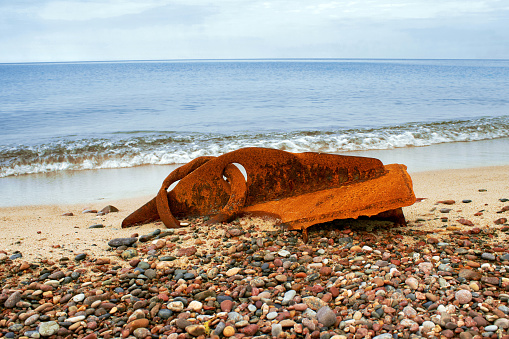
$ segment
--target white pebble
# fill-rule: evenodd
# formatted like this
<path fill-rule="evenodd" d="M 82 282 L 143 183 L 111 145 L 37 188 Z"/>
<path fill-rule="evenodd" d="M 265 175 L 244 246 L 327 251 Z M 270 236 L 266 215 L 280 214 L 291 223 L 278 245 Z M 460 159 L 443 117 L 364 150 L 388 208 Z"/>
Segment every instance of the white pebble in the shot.
<path fill-rule="evenodd" d="M 85 316 L 84 315 L 80 315 L 80 316 L 71 317 L 65 320 L 69 322 L 75 323 L 79 321 L 81 321 L 85 319 Z"/>
<path fill-rule="evenodd" d="M 73 301 L 77 303 L 83 301 L 85 298 L 85 294 L 81 293 L 76 295 L 72 298 L 73 300 Z"/>

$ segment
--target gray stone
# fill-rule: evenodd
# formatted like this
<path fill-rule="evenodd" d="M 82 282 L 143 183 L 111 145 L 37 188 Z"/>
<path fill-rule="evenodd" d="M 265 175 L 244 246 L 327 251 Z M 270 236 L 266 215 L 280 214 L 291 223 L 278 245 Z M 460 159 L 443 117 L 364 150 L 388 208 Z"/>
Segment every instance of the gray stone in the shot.
<path fill-rule="evenodd" d="M 56 334 L 60 327 L 56 321 L 49 321 L 47 322 L 41 322 L 38 330 L 41 336 L 51 336 L 55 334 Z"/>
<path fill-rule="evenodd" d="M 494 323 L 495 327 L 496 326 L 498 327 L 496 328 L 507 329 L 509 328 L 509 320 L 506 318 L 498 318 Z"/>
<path fill-rule="evenodd" d="M 173 312 L 171 310 L 167 309 L 160 309 L 158 313 L 158 316 L 163 319 L 167 319 L 170 318 L 173 314 Z"/>
<path fill-rule="evenodd" d="M 333 326 L 336 322 L 336 315 L 328 306 L 324 306 L 317 311 L 316 316 L 317 316 L 317 320 L 326 327 L 328 327 Z"/>
<path fill-rule="evenodd" d="M 385 333 L 378 335 L 372 338 L 375 339 L 393 339 L 393 338 L 392 334 L 388 333 Z"/>
<path fill-rule="evenodd" d="M 229 311 L 227 320 L 232 322 L 235 323 L 243 320 L 243 316 L 237 312 L 230 312 Z"/>
<path fill-rule="evenodd" d="M 222 321 L 220 321 L 217 325 L 213 332 L 214 334 L 218 336 L 222 336 L 224 328 L 226 327 L 226 323 Z"/>
<path fill-rule="evenodd" d="M 109 241 L 108 244 L 111 247 L 130 246 L 137 242 L 137 238 L 129 237 L 131 238 L 116 238 Z"/>
<path fill-rule="evenodd" d="M 284 295 L 282 303 L 284 304 L 288 304 L 294 298 L 296 294 L 296 291 L 294 290 L 288 290 Z"/>
<path fill-rule="evenodd" d="M 279 324 L 272 324 L 271 331 L 271 335 L 276 338 L 282 333 L 282 326 Z"/>
<path fill-rule="evenodd" d="M 495 332 L 498 328 L 498 326 L 494 325 L 490 325 L 488 326 L 487 326 L 483 329 L 486 331 L 491 332 Z"/>
<path fill-rule="evenodd" d="M 496 260 L 496 258 L 494 254 L 490 253 L 482 253 L 481 258 L 485 260 Z"/>
<path fill-rule="evenodd" d="M 23 327 L 23 324 L 13 324 L 8 327 L 8 330 L 12 332 L 16 332 L 20 331 Z"/>
<path fill-rule="evenodd" d="M 13 292 L 4 303 L 4 307 L 7 308 L 13 308 L 21 299 L 21 293 L 18 291 Z"/>

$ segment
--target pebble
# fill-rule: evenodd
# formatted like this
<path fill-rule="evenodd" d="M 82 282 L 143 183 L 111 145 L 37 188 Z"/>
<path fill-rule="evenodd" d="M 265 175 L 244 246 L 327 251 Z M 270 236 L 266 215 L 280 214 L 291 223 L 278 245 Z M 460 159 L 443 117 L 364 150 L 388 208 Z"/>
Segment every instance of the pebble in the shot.
<path fill-rule="evenodd" d="M 278 324 L 272 324 L 271 329 L 271 333 L 272 337 L 278 338 L 282 332 L 283 331 L 282 328 L 281 324 L 277 323 Z"/>
<path fill-rule="evenodd" d="M 324 306 L 317 311 L 316 316 L 318 321 L 326 327 L 330 327 L 336 323 L 336 316 L 334 312 L 327 306 Z"/>
<path fill-rule="evenodd" d="M 45 322 L 41 322 L 39 325 L 38 331 L 40 335 L 44 337 L 51 336 L 57 333 L 60 327 L 56 321 L 49 321 Z"/>
<path fill-rule="evenodd" d="M 131 237 L 129 238 L 116 238 L 109 241 L 108 244 L 111 247 L 116 247 L 127 246 L 127 247 L 131 246 L 135 243 L 137 242 L 137 238 Z"/>
<path fill-rule="evenodd" d="M 4 303 L 4 307 L 7 308 L 14 308 L 17 303 L 21 300 L 21 293 L 18 291 L 16 291 L 10 295 Z"/>
<path fill-rule="evenodd" d="M 209 226 L 196 226 L 194 221 L 187 222 L 188 226 L 166 232 L 150 231 L 114 242 L 102 258 L 84 252 L 59 260 L 42 260 L 31 262 L 8 259 L 15 254 L 0 250 L 2 289 L 0 293 L 0 337 L 43 337 L 43 332 L 55 337 L 108 338 L 135 338 L 158 337 L 166 339 L 217 337 L 257 337 L 274 335 L 289 338 L 306 337 L 314 339 L 377 338 L 393 338 L 391 333 L 403 333 L 405 337 L 459 337 L 465 339 L 480 336 L 509 335 L 508 264 L 503 261 L 508 249 L 507 244 L 479 222 L 478 227 L 430 232 L 421 227 L 410 226 L 396 230 L 381 228 L 374 232 L 361 227 L 318 229 L 309 232 L 309 241 L 305 244 L 298 232 L 285 230 L 263 231 L 258 225 L 239 227 L 239 221 Z M 450 221 L 458 219 L 457 211 L 450 211 Z M 45 331 L 45 323 L 51 323 L 55 329 Z M 429 218 L 424 215 L 419 223 L 425 224 Z M 480 221 L 465 213 L 462 217 Z M 212 246 L 203 246 L 205 240 L 211 241 Z M 136 253 L 133 258 L 123 253 Z M 33 330 L 42 325 L 42 332 Z"/>

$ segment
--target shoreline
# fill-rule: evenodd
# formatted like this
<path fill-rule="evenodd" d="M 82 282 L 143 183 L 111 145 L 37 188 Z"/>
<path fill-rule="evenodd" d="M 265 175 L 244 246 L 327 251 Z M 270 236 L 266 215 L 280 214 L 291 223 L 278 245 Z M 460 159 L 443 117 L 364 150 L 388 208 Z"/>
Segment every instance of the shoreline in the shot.
<path fill-rule="evenodd" d="M 425 199 L 403 209 L 409 225 L 403 227 L 364 220 L 348 220 L 310 228 L 308 243 L 303 243 L 301 232 L 283 230 L 267 220 L 245 217 L 226 224 L 205 225 L 201 219 L 188 220 L 189 226 L 167 231 L 160 221 L 126 229 L 120 229 L 121 220 L 153 196 L 82 204 L 0 208 L 0 279 L 3 285 L 0 295 L 0 336 L 8 338 L 57 336 L 89 339 L 127 337 L 145 338 L 155 334 L 164 339 L 238 337 L 251 338 L 263 335 L 275 337 L 327 337 L 332 339 L 391 338 L 401 333 L 407 338 L 412 333 L 419 337 L 472 338 L 509 338 L 509 199 L 509 165 L 477 169 L 432 171 L 411 174 L 416 196 Z M 85 208 L 100 210 L 108 204 L 117 207 L 121 211 L 99 216 L 95 213 L 82 213 Z M 116 238 L 129 238 L 136 243 L 126 246 L 107 243 Z M 104 228 L 89 228 L 100 223 Z M 61 215 L 72 211 L 73 216 Z"/>
<path fill-rule="evenodd" d="M 73 203 L 91 203 L 129 198 L 155 194 L 166 176 L 180 165 L 146 165 L 136 167 L 53 172 L 0 178 L 0 207 L 13 206 L 62 204 Z M 506 150 L 508 138 L 471 142 L 464 142 L 450 143 L 421 147 L 413 147 L 379 150 L 348 152 L 340 153 L 344 155 L 371 157 L 380 159 L 384 164 L 399 163 L 406 165 L 411 175 L 426 171 L 435 170 L 478 168 L 482 166 L 509 166 L 509 154 Z"/>
<path fill-rule="evenodd" d="M 90 201 L 86 203 L 16 206 L 10 207 L 0 207 L 0 243 L 4 246 L 0 249 L 10 253 L 21 249 L 29 259 L 45 255 L 53 256 L 66 254 L 71 255 L 77 251 L 90 251 L 97 254 L 102 253 L 108 248 L 107 243 L 111 238 L 128 237 L 135 233 L 148 233 L 158 228 L 164 230 L 165 226 L 158 222 L 126 229 L 120 227 L 122 219 L 154 197 L 156 193 L 141 196 L 131 198 Z M 454 169 L 411 173 L 415 195 L 423 200 L 403 209 L 410 226 L 415 226 L 423 230 L 441 229 L 448 225 L 453 228 L 463 229 L 467 226 L 457 224 L 459 219 L 470 219 L 479 227 L 494 226 L 493 221 L 509 213 L 496 214 L 502 207 L 509 204 L 498 199 L 509 199 L 509 166 L 482 167 L 466 169 Z M 453 210 L 445 215 L 437 211 L 441 208 L 436 202 L 446 200 L 456 200 Z M 95 210 L 99 211 L 107 205 L 113 205 L 120 211 L 99 216 L 94 213 L 83 213 L 84 210 Z M 419 219 L 430 219 L 422 226 L 416 226 Z M 90 229 L 88 227 L 101 223 L 104 228 Z M 447 222 L 441 221 L 440 217 L 446 217 L 451 221 Z M 71 217 L 61 216 L 65 213 L 74 213 Z M 460 202 L 465 199 L 472 200 L 467 204 Z M 485 211 L 479 216 L 473 215 L 480 211 Z"/>

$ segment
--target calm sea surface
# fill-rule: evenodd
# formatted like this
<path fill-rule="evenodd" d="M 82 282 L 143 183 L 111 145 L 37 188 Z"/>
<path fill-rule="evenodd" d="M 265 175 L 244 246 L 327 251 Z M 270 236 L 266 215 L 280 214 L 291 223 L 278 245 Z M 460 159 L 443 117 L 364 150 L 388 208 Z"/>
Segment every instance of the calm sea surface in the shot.
<path fill-rule="evenodd" d="M 509 60 L 326 60 L 165 61 L 130 62 L 0 64 L 0 184 L 8 178 L 45 173 L 68 175 L 82 170 L 133 167 L 141 165 L 171 165 L 180 164 L 202 155 L 217 155 L 246 146 L 270 147 L 294 152 L 313 151 L 347 154 L 351 152 L 402 149 L 442 144 L 473 144 L 480 141 L 494 141 L 493 155 L 498 157 L 496 164 L 509 164 Z M 464 162 L 464 153 L 452 152 L 448 161 L 451 167 Z M 470 161 L 476 162 L 476 155 L 472 153 Z"/>

